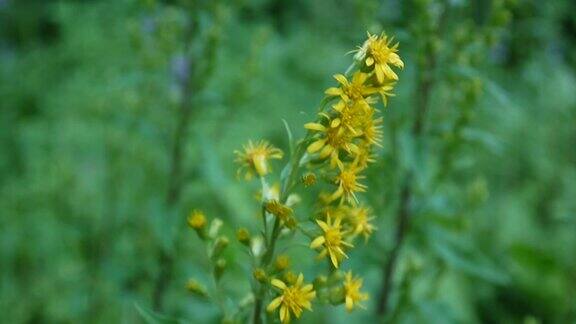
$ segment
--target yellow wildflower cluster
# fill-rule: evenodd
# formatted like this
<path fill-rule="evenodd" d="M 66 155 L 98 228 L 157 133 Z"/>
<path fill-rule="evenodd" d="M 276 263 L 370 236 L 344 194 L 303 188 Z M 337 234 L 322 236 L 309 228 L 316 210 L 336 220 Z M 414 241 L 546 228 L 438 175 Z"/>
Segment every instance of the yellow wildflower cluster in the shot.
<path fill-rule="evenodd" d="M 334 76 L 339 85 L 326 90 L 326 95 L 337 100 L 328 111 L 319 112 L 319 120 L 306 124 L 305 128 L 315 133 L 312 141 L 307 148 L 308 153 L 316 155 L 319 160 L 328 159 L 330 168 L 335 169 L 334 183 L 338 188 L 327 198 L 328 202 L 339 200 L 354 205 L 358 203 L 357 192 L 364 192 L 367 188 L 360 181 L 365 177 L 359 174 L 371 163 L 375 161 L 372 153 L 373 147 L 382 145 L 382 128 L 383 118 L 378 116 L 378 110 L 374 107 L 379 98 L 387 105 L 387 98 L 393 96 L 392 90 L 398 77 L 390 66 L 403 68 L 404 64 L 397 53 L 397 44 L 392 45 L 392 40 L 383 35 L 379 36 L 369 34 L 368 39 L 355 56 L 357 69 L 350 79 L 344 75 L 338 74 Z"/>
<path fill-rule="evenodd" d="M 276 292 L 266 308 L 270 312 L 278 311 L 279 320 L 284 324 L 301 316 L 304 310 L 312 310 L 312 302 L 317 299 L 334 304 L 343 304 L 349 312 L 363 303 L 369 296 L 361 291 L 363 280 L 349 272 L 344 275 L 339 269 L 353 247 L 353 241 L 361 236 L 367 240 L 376 228 L 371 222 L 373 218 L 371 209 L 360 202 L 358 194 L 366 191 L 367 187 L 363 182 L 367 166 L 376 161 L 375 147 L 382 146 L 383 120 L 376 106 L 381 100 L 385 107 L 393 93 L 398 76 L 392 68 L 403 68 L 404 64 L 398 54 L 398 45 L 385 35 L 368 35 L 368 39 L 355 52 L 353 64 L 346 73 L 333 76 L 338 84 L 325 90 L 326 97 L 315 121 L 303 125 L 308 131 L 305 138 L 291 145 L 290 158 L 280 175 L 280 186 L 270 186 L 271 169 L 270 160 L 283 158 L 283 152 L 265 141 L 249 142 L 239 151 L 235 151 L 237 161 L 240 165 L 238 174 L 249 180 L 256 176 L 260 179 L 262 190 L 258 197 L 261 203 L 262 230 L 252 237 L 246 229 L 240 229 L 237 233 L 238 241 L 248 249 L 253 263 L 254 322 L 261 322 L 264 299 L 272 292 Z M 327 275 L 319 273 L 313 284 L 305 284 L 303 274 L 296 275 L 291 269 L 291 263 L 288 255 L 275 256 L 277 242 L 287 238 L 302 238 L 294 234 L 299 231 L 311 239 L 309 247 L 318 252 L 318 258 L 329 260 L 332 269 Z M 299 217 L 296 206 L 302 199 L 294 192 L 297 188 L 312 190 L 319 188 L 319 212 L 317 217 Z M 311 220 L 317 234 L 311 233 L 302 223 Z M 190 225 L 195 229 L 201 223 L 198 218 Z M 327 184 L 321 186 L 322 180 L 327 180 Z"/>

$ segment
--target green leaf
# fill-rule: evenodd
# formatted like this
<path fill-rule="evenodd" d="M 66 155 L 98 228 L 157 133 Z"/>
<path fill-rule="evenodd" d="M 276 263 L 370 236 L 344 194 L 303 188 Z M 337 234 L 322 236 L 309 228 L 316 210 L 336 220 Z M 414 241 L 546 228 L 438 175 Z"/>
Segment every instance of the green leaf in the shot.
<path fill-rule="evenodd" d="M 145 322 L 150 324 L 167 323 L 175 324 L 178 323 L 184 323 L 186 322 L 180 320 L 174 319 L 145 308 L 141 306 L 137 303 L 135 301 L 134 305 L 136 309 Z"/>
<path fill-rule="evenodd" d="M 293 135 L 291 131 L 290 127 L 285 119 L 282 119 L 282 121 L 285 127 L 286 132 L 288 136 L 289 148 L 290 157 L 292 157 L 294 153 L 294 148 L 295 144 L 293 139 Z"/>

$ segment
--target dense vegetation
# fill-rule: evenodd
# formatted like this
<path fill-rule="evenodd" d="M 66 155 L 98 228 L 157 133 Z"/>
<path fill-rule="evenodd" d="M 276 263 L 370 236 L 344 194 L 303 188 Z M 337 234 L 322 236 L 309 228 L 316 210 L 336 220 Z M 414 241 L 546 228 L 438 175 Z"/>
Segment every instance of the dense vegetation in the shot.
<path fill-rule="evenodd" d="M 574 1 L 323 0 L 319 1 L 248 0 L 36 1 L 0 0 L 0 310 L 6 323 L 125 322 L 182 320 L 197 323 L 220 322 L 224 317 L 218 306 L 186 290 L 186 282 L 192 277 L 210 286 L 210 264 L 199 239 L 185 222 L 192 209 L 202 210 L 210 219 L 221 218 L 231 246 L 223 252 L 228 263 L 221 279 L 226 307 L 240 302 L 249 288 L 252 269 L 247 255 L 237 248 L 235 229 L 242 226 L 252 230 L 261 205 L 253 198 L 259 184 L 237 180 L 233 152 L 249 140 L 265 138 L 287 153 L 289 144 L 283 119 L 296 138 L 305 135 L 303 125 L 313 119 L 325 89 L 335 85 L 332 75 L 346 71 L 352 56 L 343 55 L 365 40 L 366 32 L 395 34 L 405 66 L 389 108 L 380 107 L 384 120 L 383 144 L 364 182 L 370 189 L 360 197 L 374 209 L 376 230 L 366 244 L 352 251 L 347 265 L 364 278 L 364 290 L 370 294 L 366 309 L 347 313 L 343 307 L 314 306 L 314 312 L 304 314 L 302 322 L 479 323 L 572 323 L 576 321 L 576 21 Z M 293 268 L 305 273 L 318 266 L 311 249 L 295 247 L 289 250 Z M 302 196 L 309 204 L 316 196 Z M 299 214 L 312 213 L 304 207 Z"/>

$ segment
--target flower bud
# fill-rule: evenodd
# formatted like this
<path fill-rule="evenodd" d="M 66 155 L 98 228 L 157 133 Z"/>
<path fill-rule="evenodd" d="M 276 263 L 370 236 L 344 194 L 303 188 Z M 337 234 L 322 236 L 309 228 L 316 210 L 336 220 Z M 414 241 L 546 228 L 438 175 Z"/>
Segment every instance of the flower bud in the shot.
<path fill-rule="evenodd" d="M 208 234 L 210 238 L 214 238 L 218 235 L 221 228 L 223 224 L 223 222 L 221 219 L 217 218 L 216 218 L 211 222 Z"/>
<path fill-rule="evenodd" d="M 251 237 L 249 232 L 248 230 L 244 228 L 240 228 L 237 232 L 237 240 L 242 244 L 248 247 L 250 246 Z"/>
<path fill-rule="evenodd" d="M 287 283 L 292 284 L 296 283 L 297 279 L 297 275 L 292 272 L 293 271 L 289 271 L 284 274 L 284 281 Z"/>
<path fill-rule="evenodd" d="M 325 286 L 328 280 L 326 276 L 324 275 L 319 275 L 314 281 L 313 283 L 316 288 L 320 287 Z"/>
<path fill-rule="evenodd" d="M 195 230 L 201 239 L 205 239 L 206 238 L 206 234 L 205 230 L 207 221 L 205 216 L 203 212 L 196 210 L 194 210 L 190 215 L 187 220 L 188 224 L 191 228 Z"/>
<path fill-rule="evenodd" d="M 207 293 L 205 287 L 198 282 L 194 279 L 189 279 L 187 283 L 186 284 L 186 289 L 191 293 L 201 297 L 206 297 Z"/>
<path fill-rule="evenodd" d="M 345 292 L 342 286 L 338 286 L 331 289 L 330 290 L 329 296 L 329 300 L 332 305 L 338 305 L 344 302 Z"/>
<path fill-rule="evenodd" d="M 215 264 L 214 271 L 214 275 L 217 281 L 218 280 L 219 280 L 224 272 L 226 268 L 227 264 L 226 260 L 222 258 L 219 258 Z"/>
<path fill-rule="evenodd" d="M 257 236 L 252 239 L 251 245 L 250 249 L 251 248 L 252 253 L 255 257 L 259 257 L 263 254 L 264 250 L 264 244 L 263 240 L 261 236 Z"/>
<path fill-rule="evenodd" d="M 266 283 L 267 281 L 267 276 L 266 271 L 261 268 L 257 268 L 253 271 L 253 275 L 256 280 L 261 283 Z"/>
<path fill-rule="evenodd" d="M 213 246 L 212 252 L 211 254 L 212 258 L 216 258 L 220 256 L 224 249 L 228 246 L 229 242 L 229 239 L 225 236 L 221 236 L 216 239 L 216 240 Z"/>
<path fill-rule="evenodd" d="M 303 183 L 305 187 L 309 187 L 315 184 L 316 184 L 317 180 L 316 175 L 313 173 L 308 173 L 302 176 L 302 183 Z"/>
<path fill-rule="evenodd" d="M 286 269 L 290 266 L 290 258 L 286 255 L 280 255 L 276 258 L 275 263 L 275 269 L 280 272 L 280 271 L 284 271 Z"/>

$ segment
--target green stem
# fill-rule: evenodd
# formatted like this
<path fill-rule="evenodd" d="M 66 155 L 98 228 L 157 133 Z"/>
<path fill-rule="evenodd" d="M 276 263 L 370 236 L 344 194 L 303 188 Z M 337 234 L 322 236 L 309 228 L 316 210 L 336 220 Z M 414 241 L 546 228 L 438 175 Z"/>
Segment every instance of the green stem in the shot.
<path fill-rule="evenodd" d="M 309 131 L 297 146 L 293 156 L 291 157 L 290 166 L 288 173 L 282 183 L 280 195 L 279 199 L 280 203 L 285 204 L 296 181 L 301 160 L 306 152 L 307 146 L 313 134 Z M 260 265 L 263 269 L 267 269 L 270 263 L 273 259 L 276 246 L 276 242 L 280 233 L 281 227 L 281 223 L 279 218 L 275 216 L 275 220 L 269 242 L 266 237 L 266 251 L 261 261 Z M 266 291 L 266 284 L 260 283 L 256 287 L 253 320 L 253 324 L 258 324 L 262 323 L 262 318 L 261 314 L 263 309 L 263 304 Z M 321 112 L 331 100 L 332 98 L 328 97 L 324 97 L 320 104 L 318 111 Z M 266 222 L 265 216 L 265 212 L 263 211 L 264 222 Z M 264 199 L 264 191 L 263 193 L 263 201 Z"/>

